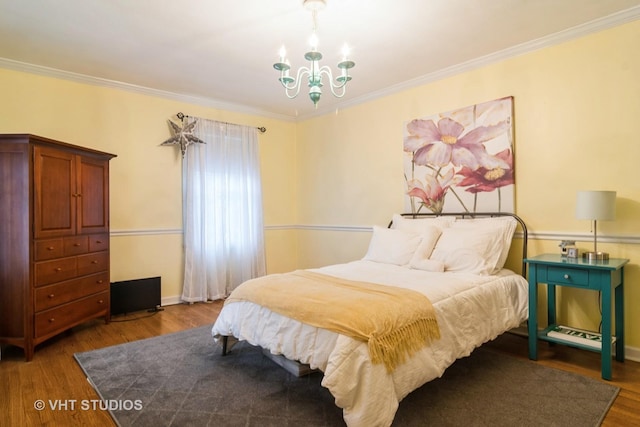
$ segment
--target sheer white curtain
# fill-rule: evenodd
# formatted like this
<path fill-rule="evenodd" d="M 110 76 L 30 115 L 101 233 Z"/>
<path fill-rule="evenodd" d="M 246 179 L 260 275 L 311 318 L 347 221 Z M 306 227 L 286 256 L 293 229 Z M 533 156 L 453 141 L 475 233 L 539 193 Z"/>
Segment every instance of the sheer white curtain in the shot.
<path fill-rule="evenodd" d="M 237 125 L 202 119 L 198 119 L 193 134 L 206 143 L 196 143 L 189 146 L 183 160 L 183 192 L 185 259 L 185 271 L 182 301 L 193 302 L 219 299 L 226 296 L 243 281 L 265 274 L 264 242 L 262 200 L 257 130 L 253 127 Z"/>

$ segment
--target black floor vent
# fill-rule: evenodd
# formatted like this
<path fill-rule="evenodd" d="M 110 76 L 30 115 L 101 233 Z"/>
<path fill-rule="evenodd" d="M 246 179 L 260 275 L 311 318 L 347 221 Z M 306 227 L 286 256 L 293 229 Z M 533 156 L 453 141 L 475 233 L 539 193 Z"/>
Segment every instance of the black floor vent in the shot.
<path fill-rule="evenodd" d="M 134 313 L 133 312 L 144 310 L 154 311 L 159 309 L 161 305 L 161 277 L 153 277 L 148 278 L 114 282 L 111 283 L 111 315 Z"/>

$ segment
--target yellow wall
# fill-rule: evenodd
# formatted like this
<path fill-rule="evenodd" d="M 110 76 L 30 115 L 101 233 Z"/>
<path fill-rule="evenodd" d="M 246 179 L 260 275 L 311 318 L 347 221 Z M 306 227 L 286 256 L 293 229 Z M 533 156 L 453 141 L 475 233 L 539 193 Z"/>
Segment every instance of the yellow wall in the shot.
<path fill-rule="evenodd" d="M 368 239 L 359 229 L 338 232 L 322 226 L 337 225 L 385 225 L 393 213 L 403 210 L 403 189 L 402 140 L 404 124 L 409 120 L 507 96 L 514 96 L 516 196 L 516 213 L 526 221 L 534 237 L 529 246 L 530 255 L 558 251 L 558 243 L 564 236 L 577 234 L 589 240 L 590 222 L 574 219 L 575 197 L 578 190 L 617 190 L 617 220 L 599 223 L 599 234 L 616 242 L 599 244 L 599 249 L 610 252 L 612 257 L 631 258 L 631 263 L 626 269 L 626 325 L 628 346 L 640 348 L 640 285 L 640 177 L 637 164 L 640 158 L 640 55 L 636 54 L 640 31 L 640 20 L 619 27 L 520 56 L 347 109 L 299 123 L 297 160 L 299 169 L 298 208 L 300 223 L 319 226 L 301 233 L 299 260 L 301 268 L 362 257 L 366 251 Z M 593 330 L 598 330 L 599 317 L 597 293 L 565 290 L 561 296 L 560 321 Z M 578 247 L 591 249 L 592 241 L 580 241 Z"/>
<path fill-rule="evenodd" d="M 294 269 L 297 261 L 295 256 L 297 244 L 295 229 L 272 229 L 268 226 L 295 223 L 295 123 L 213 109 L 145 94 L 69 81 L 26 73 L 0 69 L 0 133 L 29 133 L 117 154 L 110 164 L 111 255 L 111 280 L 115 281 L 154 276 L 162 276 L 162 297 L 176 302 L 182 291 L 183 262 L 182 235 L 181 158 L 178 147 L 158 145 L 171 136 L 167 120 L 179 112 L 222 121 L 267 127 L 267 133 L 259 135 L 266 232 L 267 267 L 269 272 L 280 272 Z"/>
<path fill-rule="evenodd" d="M 352 260 L 364 256 L 370 236 L 367 226 L 386 225 L 393 213 L 403 210 L 402 134 L 404 124 L 409 120 L 506 96 L 515 96 L 515 124 L 516 212 L 526 221 L 533 236 L 529 247 L 530 255 L 556 251 L 561 236 L 578 235 L 588 240 L 589 224 L 574 218 L 575 193 L 581 189 L 612 189 L 618 192 L 617 221 L 600 223 L 599 231 L 613 242 L 600 245 L 613 256 L 632 259 L 626 271 L 626 309 L 627 345 L 640 349 L 640 310 L 634 302 L 640 300 L 640 190 L 636 163 L 640 157 L 640 56 L 636 54 L 640 31 L 640 21 L 504 61 L 317 118 L 295 123 L 215 109 L 140 93 L 0 69 L 0 133 L 32 133 L 117 154 L 111 165 L 112 280 L 120 280 L 157 275 L 163 276 L 163 299 L 180 296 L 182 283 L 181 162 L 176 147 L 159 147 L 170 135 L 166 121 L 179 111 L 212 119 L 268 127 L 267 133 L 260 136 L 266 233 L 267 272 L 271 273 Z M 573 291 L 562 294 L 560 321 L 595 330 L 599 319 L 596 297 L 590 293 Z M 512 255 L 508 266 L 519 269 Z M 589 242 L 581 241 L 578 246 L 587 250 Z"/>

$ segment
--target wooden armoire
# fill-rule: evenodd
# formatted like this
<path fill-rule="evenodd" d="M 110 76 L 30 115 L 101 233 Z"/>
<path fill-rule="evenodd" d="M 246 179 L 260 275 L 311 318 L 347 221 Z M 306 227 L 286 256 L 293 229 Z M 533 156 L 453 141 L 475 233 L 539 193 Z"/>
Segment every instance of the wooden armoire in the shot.
<path fill-rule="evenodd" d="M 27 362 L 32 359 L 36 345 L 70 328 L 93 318 L 104 317 L 106 323 L 110 321 L 109 236 L 109 162 L 115 155 L 28 134 L 0 134 L 0 343 L 23 347 Z"/>

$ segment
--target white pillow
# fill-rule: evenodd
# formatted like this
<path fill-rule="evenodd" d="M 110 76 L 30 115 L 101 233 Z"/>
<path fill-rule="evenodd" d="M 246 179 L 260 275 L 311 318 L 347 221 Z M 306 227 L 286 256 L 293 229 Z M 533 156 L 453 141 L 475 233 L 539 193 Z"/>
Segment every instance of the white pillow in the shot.
<path fill-rule="evenodd" d="M 435 225 L 441 228 L 444 228 L 449 226 L 455 222 L 455 216 L 427 217 L 428 218 L 420 217 L 415 218 L 405 217 L 399 214 L 394 214 L 392 217 L 392 223 L 391 228 L 396 229 L 412 231 L 423 232 L 426 227 Z"/>
<path fill-rule="evenodd" d="M 467 220 L 457 220 L 454 224 L 455 227 L 466 228 L 473 230 L 484 230 L 496 232 L 496 237 L 500 239 L 502 244 L 501 250 L 496 254 L 494 266 L 490 274 L 494 274 L 503 268 L 508 256 L 510 248 L 517 225 L 517 220 L 513 217 L 507 215 L 502 217 L 484 218 L 479 218 Z"/>
<path fill-rule="evenodd" d="M 417 266 L 424 260 L 428 260 L 430 257 L 442 232 L 440 227 L 433 225 L 423 226 L 422 240 L 412 257 L 409 264 L 412 268 L 425 269 L 429 271 L 434 271 L 427 268 L 421 268 Z"/>
<path fill-rule="evenodd" d="M 503 267 L 506 260 L 517 223 L 513 217 L 499 217 L 464 220 L 458 220 L 449 228 L 444 228 L 430 259 L 441 260 L 445 265 L 445 271 L 459 271 L 485 275 L 495 274 Z"/>
<path fill-rule="evenodd" d="M 399 265 L 407 265 L 418 247 L 422 240 L 422 234 L 409 231 L 385 228 L 374 226 L 372 236 L 367 253 L 363 259 L 376 262 Z"/>

